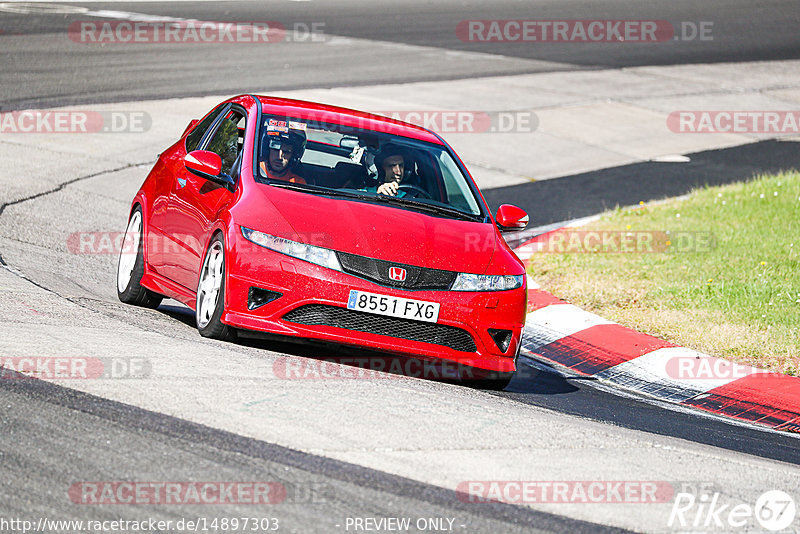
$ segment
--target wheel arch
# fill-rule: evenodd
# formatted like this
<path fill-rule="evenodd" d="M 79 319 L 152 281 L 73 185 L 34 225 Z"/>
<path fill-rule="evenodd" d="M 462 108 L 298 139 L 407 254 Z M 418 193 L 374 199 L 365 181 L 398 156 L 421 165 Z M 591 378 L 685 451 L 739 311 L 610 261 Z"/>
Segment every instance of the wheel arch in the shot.
<path fill-rule="evenodd" d="M 234 328 L 224 322 L 223 318 L 229 306 L 229 279 L 230 275 L 229 268 L 229 245 L 231 237 L 229 233 L 230 227 L 225 225 L 221 221 L 217 221 L 210 229 L 203 251 L 203 258 L 198 278 L 198 285 L 195 291 L 195 313 L 199 332 L 205 337 L 227 340 L 235 339 L 236 335 Z M 200 289 L 203 282 L 203 276 L 211 248 L 217 240 L 221 241 L 222 247 L 223 277 L 221 284 L 222 301 L 216 300 L 215 308 L 211 313 L 209 321 L 201 327 L 200 322 Z"/>
<path fill-rule="evenodd" d="M 141 195 L 137 195 L 132 202 L 128 217 L 128 221 L 129 221 L 138 207 L 141 211 L 142 223 L 142 240 L 141 244 L 143 253 L 145 276 L 149 271 L 149 236 L 149 218 L 147 213 L 146 213 L 144 200 Z"/>
<path fill-rule="evenodd" d="M 224 270 L 224 300 L 223 305 L 226 309 L 228 305 L 229 294 L 228 290 L 230 273 L 229 264 L 229 245 L 234 236 L 230 233 L 235 225 L 231 224 L 226 224 L 221 221 L 217 221 L 211 228 L 208 233 L 208 237 L 203 248 L 203 254 L 201 264 L 201 270 L 207 254 L 212 243 L 217 236 L 221 236 L 223 241 L 223 252 L 225 269 Z M 203 273 L 198 273 L 198 285 L 200 280 L 200 275 Z M 197 297 L 197 288 L 195 288 L 195 297 Z"/>

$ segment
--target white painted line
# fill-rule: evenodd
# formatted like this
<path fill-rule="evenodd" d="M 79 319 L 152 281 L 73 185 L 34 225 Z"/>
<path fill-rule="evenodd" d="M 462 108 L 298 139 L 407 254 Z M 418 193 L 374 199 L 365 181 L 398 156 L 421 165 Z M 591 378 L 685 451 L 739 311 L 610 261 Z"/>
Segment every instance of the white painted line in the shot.
<path fill-rule="evenodd" d="M 77 6 L 66 6 L 27 2 L 2 2 L 0 5 L 0 12 L 8 12 L 18 14 L 33 14 L 37 15 L 58 14 L 77 14 L 86 12 L 88 8 Z"/>
<path fill-rule="evenodd" d="M 655 157 L 650 160 L 654 162 L 669 163 L 687 163 L 691 161 L 691 158 L 687 156 L 678 154 L 672 154 Z"/>
<path fill-rule="evenodd" d="M 614 323 L 597 315 L 583 310 L 571 304 L 554 304 L 528 313 L 523 334 L 523 347 L 528 351 L 533 351 L 548 344 L 594 326 Z"/>
<path fill-rule="evenodd" d="M 77 1 L 83 4 L 90 3 L 101 3 L 105 4 L 120 3 L 128 4 L 129 3 L 151 3 L 155 0 L 47 0 L 47 2 L 30 2 L 26 0 L 7 0 L 1 4 L 18 4 L 33 9 L 51 4 L 75 3 Z M 170 0 L 170 2 L 224 2 L 233 1 L 235 0 Z"/>

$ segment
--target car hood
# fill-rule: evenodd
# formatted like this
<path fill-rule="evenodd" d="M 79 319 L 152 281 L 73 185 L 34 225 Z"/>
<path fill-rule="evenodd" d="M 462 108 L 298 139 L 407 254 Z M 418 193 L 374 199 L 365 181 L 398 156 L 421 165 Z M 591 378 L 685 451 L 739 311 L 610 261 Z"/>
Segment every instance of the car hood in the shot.
<path fill-rule="evenodd" d="M 281 236 L 302 242 L 362 256 L 429 268 L 480 274 L 486 271 L 498 247 L 496 230 L 493 224 L 443 218 L 388 205 L 319 196 L 278 188 L 270 188 L 269 195 L 272 204 L 295 232 L 294 236 Z"/>

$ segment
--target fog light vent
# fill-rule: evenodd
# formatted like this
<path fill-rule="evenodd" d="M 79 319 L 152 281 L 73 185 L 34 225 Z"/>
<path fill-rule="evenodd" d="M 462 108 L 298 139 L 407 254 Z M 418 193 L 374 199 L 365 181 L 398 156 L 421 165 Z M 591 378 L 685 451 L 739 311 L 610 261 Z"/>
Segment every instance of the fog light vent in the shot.
<path fill-rule="evenodd" d="M 504 353 L 507 351 L 509 346 L 512 339 L 512 331 L 508 330 L 494 329 L 488 329 L 488 332 L 493 339 L 500 350 Z"/>
<path fill-rule="evenodd" d="M 280 293 L 256 287 L 250 287 L 248 295 L 248 309 L 252 311 L 282 296 Z"/>

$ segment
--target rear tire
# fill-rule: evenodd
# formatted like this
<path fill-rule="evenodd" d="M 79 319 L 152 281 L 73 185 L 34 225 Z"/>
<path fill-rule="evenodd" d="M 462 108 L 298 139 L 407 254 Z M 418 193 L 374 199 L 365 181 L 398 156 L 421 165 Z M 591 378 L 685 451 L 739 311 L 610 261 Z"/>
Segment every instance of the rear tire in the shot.
<path fill-rule="evenodd" d="M 125 234 L 118 261 L 117 276 L 117 292 L 119 300 L 124 303 L 149 308 L 157 308 L 164 297 L 140 285 L 144 270 L 143 241 L 143 221 L 141 207 L 137 206 L 131 215 Z"/>
<path fill-rule="evenodd" d="M 199 333 L 205 337 L 221 340 L 232 340 L 236 338 L 236 330 L 220 321 L 224 308 L 225 294 L 225 250 L 224 241 L 221 235 L 216 235 L 212 240 L 206 253 L 200 273 L 196 297 L 196 320 Z"/>

